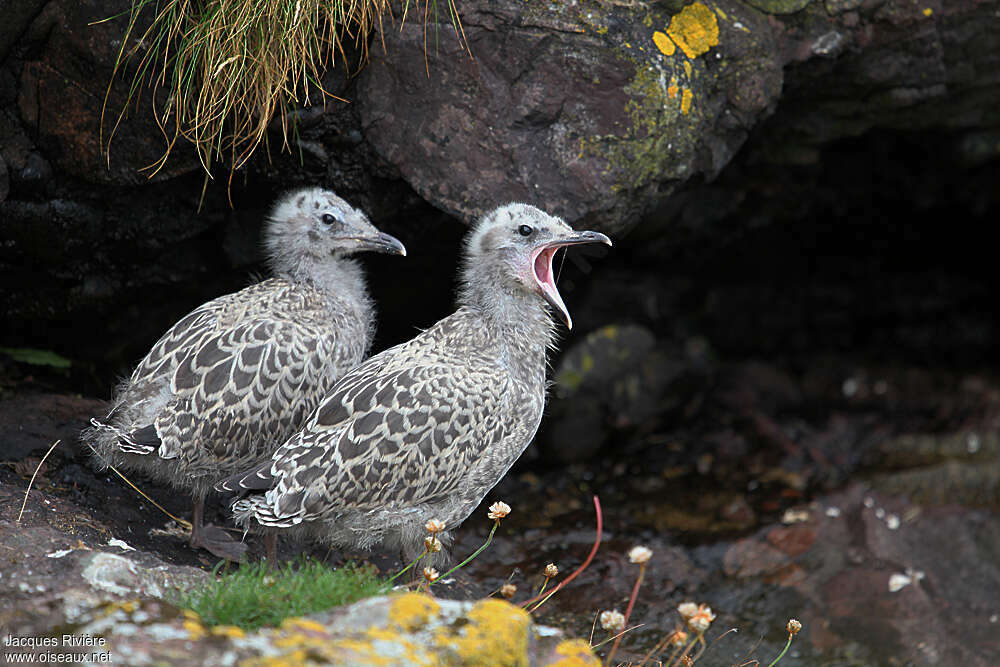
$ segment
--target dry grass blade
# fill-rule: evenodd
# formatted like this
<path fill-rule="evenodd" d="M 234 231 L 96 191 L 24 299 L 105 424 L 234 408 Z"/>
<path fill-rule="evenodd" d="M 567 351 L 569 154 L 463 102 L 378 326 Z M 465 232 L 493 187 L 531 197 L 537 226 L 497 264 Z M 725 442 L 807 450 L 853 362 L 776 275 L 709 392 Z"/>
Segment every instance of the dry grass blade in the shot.
<path fill-rule="evenodd" d="M 173 520 L 183 527 L 186 531 L 190 533 L 193 527 L 191 523 L 175 516 L 158 504 L 116 468 L 109 463 L 105 462 L 108 468 L 121 478 L 124 482 L 146 500 Z M 95 455 L 101 458 L 100 455 L 94 447 L 88 443 L 87 445 Z"/>
<path fill-rule="evenodd" d="M 40 470 L 51 453 L 60 443 L 62 439 L 57 439 L 50 447 L 38 464 L 30 480 L 27 488 L 25 492 L 21 509 L 15 522 L 19 524 L 24 512 L 30 491 Z"/>
<path fill-rule="evenodd" d="M 165 164 L 179 138 L 194 144 L 206 176 L 211 177 L 214 162 L 223 159 L 231 173 L 243 166 L 262 143 L 267 146 L 267 131 L 276 113 L 280 119 L 283 150 L 289 150 L 289 135 L 296 131 L 286 112 L 298 106 L 311 106 L 315 97 L 339 99 L 321 86 L 322 73 L 339 58 L 345 60 L 345 40 L 350 40 L 358 49 L 362 63 L 367 60 L 367 38 L 374 29 L 381 33 L 383 16 L 390 11 L 389 0 L 205 0 L 197 3 L 190 0 L 134 0 L 115 68 L 115 77 L 131 62 L 137 65 L 128 93 L 129 103 L 137 102 L 144 85 L 152 88 L 154 118 L 165 139 L 164 155 L 146 168 L 154 176 Z M 136 40 L 140 15 L 151 4 L 155 12 L 150 27 Z M 461 43 L 466 44 L 454 0 L 448 0 L 448 11 Z M 111 130 L 106 143 L 110 161 L 110 144 L 126 113 L 129 104 L 125 104 Z M 104 122 L 114 77 L 106 92 L 101 121 L 101 143 L 105 145 Z M 425 14 L 436 0 L 416 0 L 425 4 Z"/>

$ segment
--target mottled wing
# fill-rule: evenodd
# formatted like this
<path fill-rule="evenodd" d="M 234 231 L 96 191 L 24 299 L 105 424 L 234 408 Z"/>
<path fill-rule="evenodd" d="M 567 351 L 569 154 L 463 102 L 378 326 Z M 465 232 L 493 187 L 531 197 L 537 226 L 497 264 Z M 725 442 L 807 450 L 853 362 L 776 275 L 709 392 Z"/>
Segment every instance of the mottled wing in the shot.
<path fill-rule="evenodd" d="M 193 349 L 197 348 L 206 339 L 216 332 L 216 322 L 225 308 L 229 295 L 205 303 L 191 312 L 176 323 L 156 342 L 152 348 L 136 367 L 131 377 L 131 383 L 136 384 L 157 380 L 172 373 L 184 357 Z"/>
<path fill-rule="evenodd" d="M 272 459 L 248 471 L 234 475 L 218 482 L 214 487 L 219 491 L 239 491 L 243 490 L 264 491 L 272 488 L 276 482 L 276 478 L 272 473 L 272 467 L 285 450 L 301 440 L 303 433 L 297 433 L 275 453 Z M 343 375 L 329 391 L 330 395 L 317 409 L 322 409 L 335 396 L 352 393 L 356 388 L 376 379 L 383 368 L 391 359 L 397 348 L 391 348 L 370 358 Z M 348 415 L 346 409 L 341 416 L 346 419 Z M 328 409 L 327 416 L 333 418 Z M 315 413 L 310 423 L 317 417 Z"/>
<path fill-rule="evenodd" d="M 337 353 L 337 342 L 323 327 L 304 318 L 300 321 L 267 319 L 245 321 L 206 338 L 180 361 L 171 381 L 171 390 L 176 399 L 157 417 L 157 426 L 164 442 L 159 454 L 165 459 L 183 455 L 185 448 L 195 441 L 213 450 L 205 453 L 221 457 L 252 457 L 264 453 L 261 448 L 274 447 L 302 425 L 311 410 L 330 387 L 335 376 L 329 367 Z M 359 342 L 355 360 L 359 362 L 364 342 Z"/>
<path fill-rule="evenodd" d="M 510 380 L 490 359 L 465 359 L 462 365 L 438 363 L 369 375 L 363 380 L 338 384 L 334 393 L 326 399 L 303 430 L 287 442 L 275 456 L 271 471 L 277 482 L 267 494 L 268 505 L 276 519 L 290 519 L 296 522 L 348 507 L 355 509 L 378 508 L 402 502 L 409 506 L 434 501 L 455 490 L 467 475 L 504 437 L 503 407 Z"/>

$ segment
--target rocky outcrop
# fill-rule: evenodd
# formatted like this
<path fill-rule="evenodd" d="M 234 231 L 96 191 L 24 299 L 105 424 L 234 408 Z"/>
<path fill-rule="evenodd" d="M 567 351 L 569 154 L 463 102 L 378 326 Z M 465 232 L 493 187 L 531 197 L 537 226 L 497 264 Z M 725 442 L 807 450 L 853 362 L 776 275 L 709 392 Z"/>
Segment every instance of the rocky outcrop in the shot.
<path fill-rule="evenodd" d="M 822 2 L 608 3 L 588 2 L 540 5 L 485 0 L 462 4 L 462 25 L 471 58 L 443 15 L 428 30 L 412 21 L 386 37 L 387 54 L 376 58 L 362 76 L 357 95 L 367 138 L 427 201 L 466 218 L 498 198 L 517 199 L 547 206 L 563 216 L 621 234 L 653 211 L 684 182 L 713 179 L 729 162 L 762 120 L 781 110 L 758 143 L 772 160 L 796 164 L 817 159 L 817 151 L 826 143 L 876 127 L 971 129 L 968 151 L 988 151 L 978 130 L 996 125 L 989 108 L 1000 96 L 998 25 L 989 3 L 945 7 L 896 2 Z M 439 36 L 423 59 L 427 33 Z"/>
<path fill-rule="evenodd" d="M 522 199 L 614 236 L 618 252 L 645 258 L 645 274 L 666 258 L 719 249 L 719 240 L 772 228 L 791 217 L 800 231 L 818 214 L 852 215 L 844 198 L 901 196 L 882 208 L 934 206 L 935 201 L 961 219 L 994 210 L 998 125 L 992 111 L 1000 97 L 996 1 L 920 5 L 896 0 L 861 2 L 586 2 L 545 4 L 482 0 L 458 3 L 468 51 L 446 14 L 429 15 L 426 27 L 412 13 L 371 48 L 371 62 L 355 79 L 331 70 L 323 87 L 352 101 L 297 111 L 294 153 L 262 152 L 230 183 L 221 173 L 206 187 L 193 153 L 179 144 L 156 176 L 142 169 L 156 161 L 165 145 L 143 94 L 114 133 L 109 156 L 104 152 L 118 113 L 127 106 L 129 69 L 112 88 L 102 126 L 102 107 L 125 27 L 128 2 L 16 1 L 0 40 L 6 56 L 0 67 L 0 271 L 5 286 L 0 302 L 4 322 L 17 322 L 20 335 L 2 332 L 6 346 L 25 336 L 46 338 L 53 348 L 124 370 L 162 330 L 191 306 L 242 284 L 256 265 L 259 221 L 279 191 L 302 183 L 330 185 L 411 246 L 426 232 L 453 235 L 454 222 L 503 201 Z M 894 138 L 888 149 L 900 152 L 866 179 L 852 166 L 871 162 L 863 149 L 830 145 L 878 128 L 921 133 L 913 143 L 935 147 L 916 158 Z M 435 261 L 419 270 L 448 286 L 453 272 L 450 262 Z M 411 312 L 386 342 L 407 338 L 414 320 Z M 787 250 L 774 245 L 761 262 L 775 264 Z M 395 314 L 413 301 L 408 294 L 382 311 Z M 73 324 L 84 318 L 101 324 L 81 330 Z M 427 252 L 441 252 L 441 243 L 427 243 Z M 949 301 L 965 299 L 960 285 Z"/>

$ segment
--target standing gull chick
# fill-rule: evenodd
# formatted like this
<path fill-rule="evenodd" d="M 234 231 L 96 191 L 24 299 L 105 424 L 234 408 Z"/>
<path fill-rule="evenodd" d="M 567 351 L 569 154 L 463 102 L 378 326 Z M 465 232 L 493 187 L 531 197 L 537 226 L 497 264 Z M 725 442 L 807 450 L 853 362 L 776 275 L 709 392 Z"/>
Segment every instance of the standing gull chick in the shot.
<path fill-rule="evenodd" d="M 546 302 L 571 326 L 570 316 L 554 282 L 553 257 L 559 248 L 579 243 L 611 243 L 607 236 L 592 231 L 577 232 L 561 220 L 527 204 L 509 204 L 484 216 L 467 237 L 458 310 L 407 342 L 379 353 L 342 377 L 299 432 L 290 437 L 267 463 L 218 483 L 216 489 L 250 492 L 233 506 L 238 522 L 247 525 L 251 519 L 266 527 L 298 528 L 338 547 L 370 548 L 376 544 L 399 547 L 410 558 L 422 552 L 425 520 L 438 518 L 449 530 L 461 524 L 512 465 L 533 438 L 542 417 L 546 384 L 546 350 L 553 346 L 554 326 Z"/>
<path fill-rule="evenodd" d="M 370 344 L 374 328 L 374 314 L 361 266 L 348 256 L 365 250 L 405 255 L 405 248 L 397 239 L 377 230 L 364 215 L 332 192 L 314 188 L 292 192 L 279 202 L 265 225 L 264 241 L 274 277 L 204 304 L 180 320 L 161 337 L 116 394 L 110 413 L 83 432 L 82 438 L 94 448 L 99 463 L 142 472 L 191 493 L 194 501 L 191 542 L 225 558 L 238 559 L 247 548 L 216 526 L 203 526 L 204 498 L 216 480 L 258 463 L 303 426 L 306 418 L 342 374 L 362 361 Z"/>

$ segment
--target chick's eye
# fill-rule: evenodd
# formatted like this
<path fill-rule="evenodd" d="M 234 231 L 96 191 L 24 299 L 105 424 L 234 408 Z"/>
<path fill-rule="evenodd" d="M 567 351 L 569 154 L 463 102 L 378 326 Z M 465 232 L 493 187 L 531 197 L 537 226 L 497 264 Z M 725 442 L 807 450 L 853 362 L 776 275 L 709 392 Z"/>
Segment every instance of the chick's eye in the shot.
<path fill-rule="evenodd" d="M 525 225 L 520 225 L 518 229 L 518 233 L 523 236 L 528 236 L 532 234 L 534 230 L 531 226 Z"/>
<path fill-rule="evenodd" d="M 333 214 L 329 213 L 324 213 L 321 218 L 321 221 L 326 225 L 331 225 L 337 222 L 337 218 Z"/>

